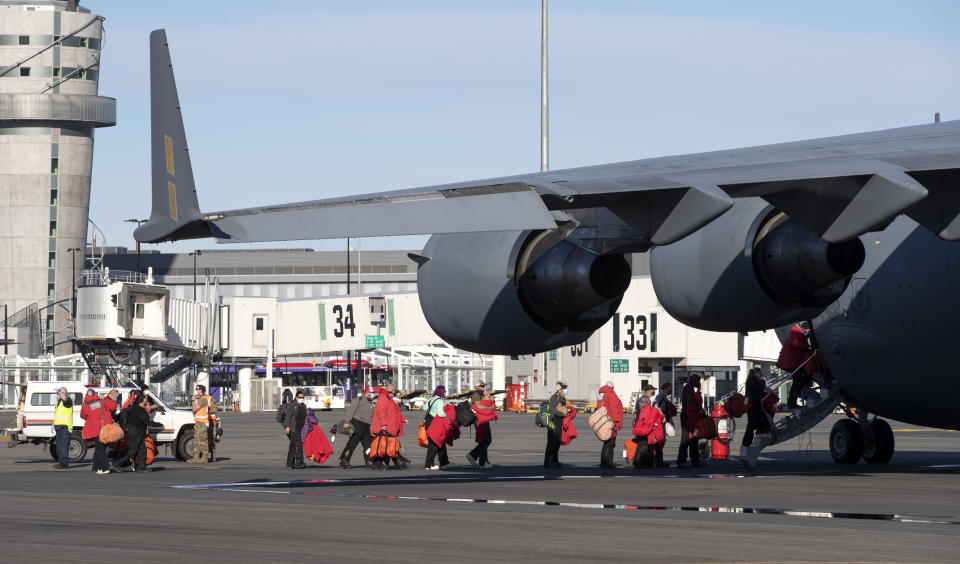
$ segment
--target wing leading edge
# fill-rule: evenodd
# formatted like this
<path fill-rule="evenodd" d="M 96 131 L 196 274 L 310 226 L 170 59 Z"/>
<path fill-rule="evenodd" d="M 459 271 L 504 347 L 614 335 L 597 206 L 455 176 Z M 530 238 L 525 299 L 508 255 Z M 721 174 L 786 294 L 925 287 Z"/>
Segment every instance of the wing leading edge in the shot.
<path fill-rule="evenodd" d="M 829 242 L 840 242 L 881 227 L 903 212 L 948 241 L 960 239 L 960 130 L 960 120 L 821 139 L 725 151 L 644 160 L 356 196 L 206 213 L 199 211 L 165 31 L 151 32 L 151 75 L 153 208 L 150 219 L 134 233 L 141 243 L 214 236 L 219 242 L 240 242 L 557 228 L 558 222 L 571 220 L 565 211 L 605 207 L 650 244 L 669 244 L 699 229 L 729 209 L 735 197 L 762 197 Z"/>

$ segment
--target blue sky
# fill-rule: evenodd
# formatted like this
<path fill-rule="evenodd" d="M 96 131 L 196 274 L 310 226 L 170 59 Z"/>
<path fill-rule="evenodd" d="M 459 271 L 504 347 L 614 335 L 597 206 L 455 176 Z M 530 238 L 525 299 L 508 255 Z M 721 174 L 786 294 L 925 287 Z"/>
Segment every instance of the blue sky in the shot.
<path fill-rule="evenodd" d="M 162 2 L 86 0 L 82 4 L 107 18 L 100 89 L 118 100 L 118 126 L 97 132 L 90 213 L 110 245 L 133 246 L 131 218 L 146 218 L 150 213 L 148 35 L 153 28 L 167 28 L 202 210 L 207 211 L 372 192 L 535 171 L 539 165 L 539 0 L 299 1 L 278 2 L 169 0 Z M 960 118 L 960 2 L 651 2 L 551 0 L 550 5 L 551 169 L 882 129 L 931 121 L 936 110 L 947 120 Z M 364 239 L 362 249 L 420 247 L 424 238 Z M 344 249 L 344 240 L 280 242 L 259 247 Z M 149 246 L 169 253 L 216 246 L 211 240 Z"/>

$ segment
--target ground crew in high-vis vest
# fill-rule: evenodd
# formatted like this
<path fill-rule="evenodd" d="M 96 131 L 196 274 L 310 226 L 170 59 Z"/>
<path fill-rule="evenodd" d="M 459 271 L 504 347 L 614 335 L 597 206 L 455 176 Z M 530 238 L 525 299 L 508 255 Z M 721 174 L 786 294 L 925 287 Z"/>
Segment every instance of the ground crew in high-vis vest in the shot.
<path fill-rule="evenodd" d="M 55 432 L 58 463 L 53 467 L 60 469 L 69 468 L 69 452 L 73 422 L 73 401 L 69 396 L 65 387 L 61 387 L 58 391 L 58 398 L 54 410 L 53 424 Z"/>
<path fill-rule="evenodd" d="M 194 457 L 186 462 L 201 464 L 207 463 L 209 454 L 208 439 L 208 431 L 210 423 L 210 415 L 215 409 L 212 398 L 206 394 L 206 387 L 201 384 L 197 384 L 195 388 L 195 394 L 193 398 L 193 410 L 195 423 L 194 428 Z"/>

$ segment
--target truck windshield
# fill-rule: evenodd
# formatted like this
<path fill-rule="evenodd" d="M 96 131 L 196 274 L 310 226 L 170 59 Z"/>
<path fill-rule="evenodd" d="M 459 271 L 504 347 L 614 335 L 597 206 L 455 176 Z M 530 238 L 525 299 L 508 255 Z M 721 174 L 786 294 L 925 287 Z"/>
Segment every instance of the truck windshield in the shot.
<path fill-rule="evenodd" d="M 149 393 L 149 398 L 160 406 L 167 410 L 171 410 L 175 409 L 161 399 L 151 391 L 147 393 Z"/>

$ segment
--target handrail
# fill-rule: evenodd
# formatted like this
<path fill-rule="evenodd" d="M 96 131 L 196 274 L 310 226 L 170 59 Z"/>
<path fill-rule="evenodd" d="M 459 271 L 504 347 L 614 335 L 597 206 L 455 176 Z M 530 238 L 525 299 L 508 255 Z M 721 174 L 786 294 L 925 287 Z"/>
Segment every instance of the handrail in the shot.
<path fill-rule="evenodd" d="M 781 375 L 776 378 L 767 381 L 767 387 L 772 389 L 780 385 L 790 379 L 806 366 L 806 364 L 815 358 L 819 352 L 819 348 L 812 350 L 809 357 L 805 360 L 793 371 L 789 373 L 782 371 L 783 375 Z M 726 401 L 735 394 L 745 392 L 745 384 L 738 387 L 737 391 L 729 393 L 716 401 Z M 773 373 L 771 371 L 768 375 Z"/>

